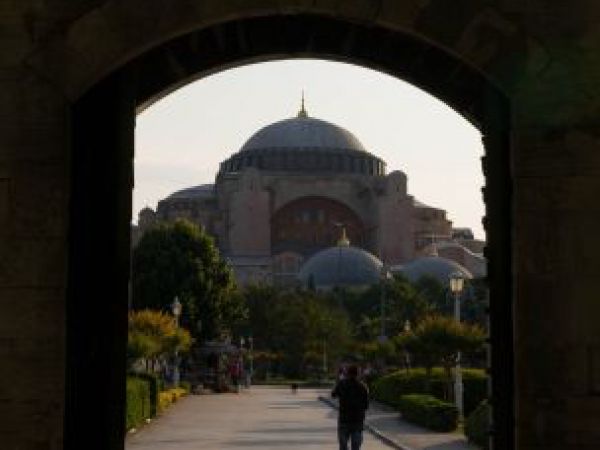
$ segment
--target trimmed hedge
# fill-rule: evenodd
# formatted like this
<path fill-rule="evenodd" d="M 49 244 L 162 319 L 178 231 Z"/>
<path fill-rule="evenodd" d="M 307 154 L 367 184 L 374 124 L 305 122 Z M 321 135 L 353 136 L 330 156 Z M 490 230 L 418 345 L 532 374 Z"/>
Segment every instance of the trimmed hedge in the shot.
<path fill-rule="evenodd" d="M 425 427 L 432 430 L 446 432 L 456 430 L 458 423 L 458 411 L 455 405 L 440 400 L 430 395 L 420 394 L 401 395 L 399 402 L 399 407 L 403 418 L 409 422 Z"/>
<path fill-rule="evenodd" d="M 377 378 L 371 383 L 370 388 L 373 399 L 391 406 L 395 408 L 399 408 L 400 396 L 410 394 L 428 394 L 444 400 L 447 386 L 446 373 L 442 368 L 434 368 L 428 386 L 428 381 L 425 370 L 421 368 L 416 368 L 409 371 L 402 370 Z M 466 417 L 487 397 L 487 378 L 483 369 L 462 369 L 464 389 L 464 407 Z"/>
<path fill-rule="evenodd" d="M 469 415 L 465 423 L 465 434 L 469 441 L 485 450 L 489 449 L 489 430 L 490 424 L 489 420 L 490 408 L 488 402 L 485 400 Z"/>
<path fill-rule="evenodd" d="M 150 417 L 155 417 L 158 411 L 158 407 L 159 395 L 160 391 L 164 390 L 164 382 L 161 378 L 154 374 L 150 373 L 138 373 L 136 374 L 132 374 L 133 377 L 143 380 L 148 383 L 149 388 L 150 402 Z"/>
<path fill-rule="evenodd" d="M 126 380 L 126 429 L 134 428 L 139 425 L 152 416 L 151 412 L 150 391 L 150 383 L 146 380 L 138 377 L 128 376 Z"/>

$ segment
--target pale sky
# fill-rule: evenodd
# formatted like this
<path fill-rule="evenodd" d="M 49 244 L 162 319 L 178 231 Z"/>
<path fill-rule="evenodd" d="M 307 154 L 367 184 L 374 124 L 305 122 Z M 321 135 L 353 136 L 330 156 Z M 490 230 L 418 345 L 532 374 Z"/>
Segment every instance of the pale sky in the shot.
<path fill-rule="evenodd" d="M 349 130 L 360 140 L 366 149 L 387 162 L 387 171 L 400 170 L 408 175 L 408 194 L 429 205 L 445 209 L 454 226 L 472 228 L 477 238 L 486 237 L 482 228 L 483 204 L 481 190 L 483 183 L 480 161 L 483 151 L 480 133 L 465 119 L 438 99 L 407 83 L 379 72 L 348 64 L 318 60 L 301 60 L 295 59 L 249 65 L 221 72 L 192 83 L 167 96 L 138 115 L 136 129 L 135 185 L 133 200 L 135 222 L 139 210 L 145 206 L 156 207 L 158 201 L 176 190 L 195 185 L 213 182 L 220 162 L 239 149 L 248 138 L 260 128 L 273 122 L 296 115 L 300 106 L 301 90 L 305 91 L 307 112 L 310 116 L 332 122 Z"/>

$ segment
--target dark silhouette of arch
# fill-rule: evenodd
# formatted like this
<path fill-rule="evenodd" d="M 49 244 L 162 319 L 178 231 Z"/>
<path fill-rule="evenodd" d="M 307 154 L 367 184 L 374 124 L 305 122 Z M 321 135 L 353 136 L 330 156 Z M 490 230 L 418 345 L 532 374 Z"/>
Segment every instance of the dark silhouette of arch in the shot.
<path fill-rule="evenodd" d="M 512 449 L 514 438 L 511 247 L 511 181 L 508 130 L 509 105 L 502 93 L 479 72 L 449 53 L 416 36 L 371 25 L 315 15 L 279 15 L 244 19 L 219 24 L 183 35 L 145 52 L 99 82 L 77 101 L 71 110 L 73 143 L 68 295 L 67 306 L 67 351 L 65 431 L 65 449 L 111 450 L 123 448 L 125 387 L 124 382 L 127 320 L 131 194 L 133 183 L 133 134 L 136 112 L 189 81 L 220 70 L 251 62 L 296 57 L 316 57 L 359 64 L 388 73 L 418 86 L 447 103 L 469 120 L 482 132 L 486 151 L 484 159 L 487 247 L 490 292 L 492 361 L 492 402 L 494 406 L 495 448 Z"/>

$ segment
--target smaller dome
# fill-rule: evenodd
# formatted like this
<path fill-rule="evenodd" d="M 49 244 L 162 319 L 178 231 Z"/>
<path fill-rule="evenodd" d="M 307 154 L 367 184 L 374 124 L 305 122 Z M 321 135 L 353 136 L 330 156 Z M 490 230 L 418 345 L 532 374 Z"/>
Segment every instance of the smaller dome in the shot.
<path fill-rule="evenodd" d="M 303 286 L 313 285 L 318 289 L 330 289 L 336 287 L 362 287 L 378 283 L 382 268 L 382 262 L 376 257 L 365 250 L 347 245 L 346 241 L 340 243 L 336 246 L 320 251 L 307 260 L 298 274 L 298 278 Z"/>
<path fill-rule="evenodd" d="M 215 196 L 215 184 L 204 184 L 179 190 L 169 195 L 168 199 L 186 199 L 209 198 Z"/>
<path fill-rule="evenodd" d="M 437 256 L 425 256 L 416 259 L 402 266 L 396 266 L 391 268 L 393 273 L 402 273 L 409 281 L 413 282 L 417 281 L 424 276 L 430 276 L 436 279 L 443 284 L 447 284 L 451 275 L 457 272 L 461 273 L 465 279 L 472 279 L 473 277 L 470 271 L 456 262 L 449 259 Z"/>

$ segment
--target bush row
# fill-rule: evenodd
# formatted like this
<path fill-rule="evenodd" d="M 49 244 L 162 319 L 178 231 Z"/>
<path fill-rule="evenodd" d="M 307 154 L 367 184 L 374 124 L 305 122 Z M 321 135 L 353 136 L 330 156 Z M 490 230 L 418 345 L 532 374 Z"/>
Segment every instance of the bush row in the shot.
<path fill-rule="evenodd" d="M 147 373 L 137 373 L 128 375 L 126 381 L 126 429 L 135 428 L 148 419 L 155 417 L 157 413 L 163 411 L 182 396 L 189 391 L 189 388 L 183 387 L 164 391 L 164 382 L 160 378 L 153 374 Z"/>
<path fill-rule="evenodd" d="M 138 377 L 128 376 L 126 380 L 126 429 L 135 428 L 149 418 L 153 417 L 150 398 L 150 387 L 148 381 Z"/>
<path fill-rule="evenodd" d="M 456 430 L 458 422 L 458 411 L 455 405 L 440 400 L 430 395 L 424 394 L 412 394 L 400 396 L 399 407 L 403 418 L 408 421 L 432 430 L 444 432 Z"/>
<path fill-rule="evenodd" d="M 448 399 L 446 393 L 448 384 L 445 371 L 441 368 L 434 368 L 430 379 L 428 378 L 424 369 L 416 368 L 409 371 L 402 370 L 377 378 L 370 383 L 371 396 L 376 400 L 399 409 L 400 397 L 409 394 L 428 394 L 441 399 Z M 484 371 L 480 369 L 462 369 L 464 389 L 464 412 L 467 417 L 487 396 L 487 378 Z"/>
<path fill-rule="evenodd" d="M 142 380 L 148 384 L 149 393 L 150 409 L 150 417 L 156 416 L 158 409 L 158 402 L 159 394 L 164 388 L 164 382 L 161 378 L 154 374 L 150 373 L 136 373 L 129 376 Z"/>
<path fill-rule="evenodd" d="M 489 419 L 490 411 L 490 407 L 487 401 L 483 401 L 468 417 L 465 423 L 465 434 L 469 441 L 485 450 L 489 449 L 489 429 L 490 423 Z"/>

